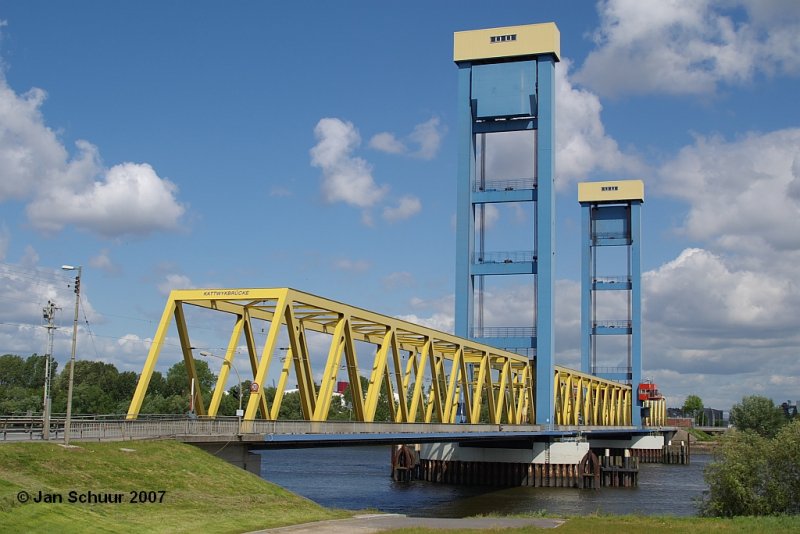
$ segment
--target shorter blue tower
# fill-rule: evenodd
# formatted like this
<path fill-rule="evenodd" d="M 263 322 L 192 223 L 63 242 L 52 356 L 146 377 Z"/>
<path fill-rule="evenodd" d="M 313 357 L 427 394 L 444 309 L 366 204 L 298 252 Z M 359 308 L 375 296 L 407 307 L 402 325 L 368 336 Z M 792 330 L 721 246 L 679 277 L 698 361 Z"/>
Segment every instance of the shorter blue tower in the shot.
<path fill-rule="evenodd" d="M 581 345 L 581 372 L 630 384 L 633 388 L 632 423 L 641 427 L 641 402 L 636 394 L 642 378 L 641 367 L 642 346 L 641 338 L 641 207 L 644 200 L 644 186 L 642 180 L 591 182 L 579 183 L 578 195 L 582 213 Z M 614 314 L 600 318 L 605 314 Z"/>

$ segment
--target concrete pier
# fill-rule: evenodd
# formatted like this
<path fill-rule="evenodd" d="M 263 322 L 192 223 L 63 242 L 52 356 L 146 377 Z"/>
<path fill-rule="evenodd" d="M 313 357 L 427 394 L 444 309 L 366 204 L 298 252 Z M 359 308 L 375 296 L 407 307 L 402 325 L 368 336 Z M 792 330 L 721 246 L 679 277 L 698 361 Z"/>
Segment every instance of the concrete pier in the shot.
<path fill-rule="evenodd" d="M 410 480 L 415 478 L 432 482 L 467 485 L 554 487 L 598 488 L 603 485 L 614 486 L 635 486 L 638 480 L 638 459 L 629 456 L 598 458 L 587 441 L 569 441 L 565 442 L 534 442 L 519 448 L 465 446 L 451 443 L 425 444 L 416 447 L 419 460 L 413 469 L 403 467 L 400 473 L 393 468 L 393 475 L 396 480 Z M 403 457 L 403 463 L 409 463 L 409 447 L 400 447 L 392 458 Z"/>
<path fill-rule="evenodd" d="M 563 441 L 538 441 L 501 445 L 484 445 L 449 443 L 436 443 L 395 447 L 392 459 L 392 476 L 397 480 L 409 481 L 415 479 L 451 484 L 470 485 L 595 488 L 604 487 L 631 487 L 638 486 L 639 463 L 667 463 L 684 464 L 689 462 L 688 448 L 680 440 L 676 446 L 672 434 L 654 433 L 647 435 L 635 435 L 628 438 Z"/>
<path fill-rule="evenodd" d="M 261 469 L 261 455 L 254 453 L 249 445 L 237 442 L 221 442 L 219 443 L 194 443 L 192 444 L 215 456 L 256 475 L 260 477 Z"/>

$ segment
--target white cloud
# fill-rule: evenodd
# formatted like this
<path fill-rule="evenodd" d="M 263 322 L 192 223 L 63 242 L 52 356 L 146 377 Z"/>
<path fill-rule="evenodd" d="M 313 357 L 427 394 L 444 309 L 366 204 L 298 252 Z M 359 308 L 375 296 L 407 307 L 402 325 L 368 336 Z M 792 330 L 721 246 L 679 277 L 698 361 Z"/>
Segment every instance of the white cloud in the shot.
<path fill-rule="evenodd" d="M 495 204 L 482 204 L 483 208 L 483 219 L 480 218 L 480 210 L 475 210 L 479 213 L 476 217 L 476 225 L 475 223 L 476 230 L 480 230 L 483 225 L 487 230 L 492 228 L 500 219 L 500 212 L 498 208 Z"/>
<path fill-rule="evenodd" d="M 146 355 L 149 351 L 152 341 L 151 339 L 144 339 L 134 334 L 127 334 L 116 340 L 116 343 L 122 353 L 130 355 Z"/>
<path fill-rule="evenodd" d="M 437 154 L 440 147 L 442 138 L 446 130 L 438 117 L 433 117 L 427 121 L 416 125 L 410 134 L 403 140 L 398 139 L 395 134 L 388 132 L 382 132 L 375 135 L 370 139 L 369 147 L 382 152 L 393 154 L 406 154 L 416 158 L 427 160 L 433 159 Z M 409 146 L 415 147 L 413 151 Z"/>
<path fill-rule="evenodd" d="M 35 269 L 39 261 L 40 257 L 38 253 L 32 245 L 26 245 L 22 256 L 20 260 L 20 265 L 27 268 Z"/>
<path fill-rule="evenodd" d="M 322 118 L 315 127 L 315 135 L 318 141 L 310 152 L 313 165 L 320 168 L 323 173 L 322 191 L 324 199 L 329 203 L 342 202 L 364 208 L 372 206 L 379 202 L 388 192 L 388 186 L 378 186 L 373 179 L 371 166 L 364 159 L 351 155 L 360 144 L 361 140 L 358 132 L 352 123 L 343 121 L 337 118 Z"/>
<path fill-rule="evenodd" d="M 454 330 L 454 317 L 453 313 L 454 305 L 454 299 L 453 294 L 436 299 L 427 300 L 417 297 L 412 298 L 410 302 L 410 307 L 419 312 L 427 312 L 426 317 L 416 313 L 395 316 L 399 319 L 431 328 L 451 334 Z"/>
<path fill-rule="evenodd" d="M 86 141 L 76 141 L 77 154 L 71 157 L 53 131 L 45 125 L 40 109 L 46 97 L 45 91 L 35 88 L 20 96 L 8 86 L 4 76 L 0 73 L 0 201 L 29 200 L 27 214 L 33 227 L 46 232 L 59 231 L 68 223 L 109 238 L 129 234 L 142 234 L 176 228 L 186 208 L 176 201 L 177 188 L 169 181 L 159 177 L 149 165 L 129 163 L 117 165 L 107 170 L 102 167 L 97 148 Z"/>
<path fill-rule="evenodd" d="M 439 117 L 434 117 L 425 122 L 417 125 L 409 136 L 409 141 L 417 146 L 417 150 L 412 153 L 413 156 L 422 159 L 429 160 L 435 157 L 439 149 L 444 132 L 444 128 L 440 123 Z"/>
<path fill-rule="evenodd" d="M 0 296 L 5 305 L 0 307 L 0 354 L 10 353 L 24 356 L 34 353 L 43 354 L 47 349 L 47 336 L 41 309 L 51 300 L 58 308 L 55 315 L 54 354 L 59 361 L 65 361 L 71 349 L 72 323 L 72 313 L 75 300 L 73 289 L 74 275 L 65 276 L 64 271 L 42 268 L 34 264 L 0 264 Z M 92 305 L 90 285 L 83 284 L 81 290 L 80 316 L 78 338 L 78 351 L 82 354 L 92 354 L 91 340 L 84 326 L 84 316 L 92 324 L 99 322 L 100 318 Z M 37 254 L 30 246 L 26 256 L 32 261 Z"/>
<path fill-rule="evenodd" d="M 767 272 L 758 272 L 736 268 L 723 258 L 703 249 L 686 249 L 677 258 L 646 274 L 643 282 L 647 290 L 646 308 L 649 319 L 663 325 L 678 335 L 701 333 L 704 339 L 727 340 L 731 342 L 754 341 L 768 332 L 772 343 L 779 343 L 780 339 L 800 334 L 797 330 L 797 319 L 800 315 L 800 289 L 789 279 L 782 279 Z"/>
<path fill-rule="evenodd" d="M 6 224 L 2 223 L 0 226 L 0 261 L 4 261 L 6 257 L 7 252 L 11 239 L 11 235 L 9 230 Z"/>
<path fill-rule="evenodd" d="M 196 287 L 188 276 L 175 273 L 171 273 L 166 275 L 163 281 L 159 283 L 157 287 L 159 291 L 159 293 L 165 296 L 169 295 L 170 291 L 178 289 L 190 289 Z"/>
<path fill-rule="evenodd" d="M 797 396 L 789 381 L 774 381 L 776 368 L 788 377 L 800 375 L 800 361 L 797 357 L 800 335 L 797 318 L 800 314 L 800 288 L 795 279 L 800 259 L 800 206 L 794 193 L 800 168 L 800 129 L 787 129 L 766 133 L 749 133 L 731 141 L 718 136 L 696 138 L 694 143 L 680 150 L 673 159 L 665 163 L 653 180 L 655 195 L 667 195 L 687 203 L 686 217 L 679 223 L 679 231 L 704 246 L 683 250 L 676 258 L 643 275 L 645 364 L 678 402 L 687 394 L 700 394 L 707 405 L 727 409 L 745 394 L 759 393 L 777 399 Z"/>
<path fill-rule="evenodd" d="M 602 106 L 598 97 L 589 91 L 576 88 L 569 79 L 570 62 L 564 59 L 556 69 L 556 114 L 558 121 L 556 132 L 556 157 L 557 189 L 562 190 L 572 182 L 588 180 L 591 173 L 599 171 L 619 173 L 630 176 L 642 172 L 645 166 L 633 155 L 623 153 L 615 140 L 606 133 L 601 118 Z"/>
<path fill-rule="evenodd" d="M 658 174 L 657 191 L 685 200 L 691 206 L 682 230 L 694 239 L 711 240 L 718 248 L 737 253 L 746 251 L 754 257 L 774 251 L 800 250 L 800 203 L 796 194 L 800 164 L 800 129 L 794 128 L 763 134 L 751 133 L 733 142 L 728 142 L 720 137 L 697 137 L 694 145 L 683 148 L 673 160 L 665 164 Z"/>
<path fill-rule="evenodd" d="M 382 152 L 393 154 L 404 154 L 408 149 L 404 144 L 396 138 L 394 134 L 387 132 L 381 132 L 372 137 L 369 142 L 369 147 Z"/>
<path fill-rule="evenodd" d="M 454 332 L 454 319 L 452 314 L 450 313 L 437 312 L 427 317 L 423 317 L 413 314 L 397 315 L 396 318 L 402 320 L 430 328 L 441 332 L 450 333 Z"/>
<path fill-rule="evenodd" d="M 797 391 L 788 384 L 777 384 L 772 378 L 777 368 L 787 376 L 800 376 L 800 362 L 797 358 L 797 348 L 800 344 L 800 331 L 797 327 L 797 319 L 800 315 L 800 290 L 794 280 L 794 276 L 737 266 L 738 261 L 701 249 L 686 249 L 677 258 L 643 276 L 645 322 L 644 326 L 645 366 L 653 370 L 656 380 L 664 382 L 662 388 L 674 395 L 700 394 L 708 406 L 727 409 L 745 394 L 763 394 L 773 398 L 791 398 Z"/>
<path fill-rule="evenodd" d="M 178 188 L 169 181 L 158 176 L 149 164 L 123 163 L 108 170 L 103 181 L 97 181 L 79 188 L 62 187 L 55 185 L 42 193 L 28 205 L 27 212 L 32 224 L 38 229 L 49 232 L 60 230 L 68 224 L 108 237 L 130 234 L 147 234 L 155 231 L 176 229 L 185 208 L 174 200 Z"/>
<path fill-rule="evenodd" d="M 692 2 L 651 0 L 606 0 L 599 3 L 601 26 L 593 36 L 598 48 L 589 54 L 576 79 L 602 96 L 654 93 L 677 94 L 700 94 L 714 92 L 720 83 L 741 84 L 751 81 L 757 72 L 797 74 L 800 70 L 800 4 L 788 1 L 738 0 L 697 0 Z M 741 18 L 742 9 L 746 16 Z"/>
<path fill-rule="evenodd" d="M 39 184 L 54 181 L 54 175 L 65 173 L 68 164 L 66 151 L 52 130 L 45 126 L 39 109 L 46 98 L 46 94 L 43 90 L 35 88 L 22 95 L 17 95 L 7 84 L 4 75 L 0 74 L 0 201 L 27 197 L 34 192 Z"/>
<path fill-rule="evenodd" d="M 114 273 L 119 272 L 119 266 L 114 263 L 110 257 L 108 249 L 102 249 L 98 254 L 89 260 L 89 265 L 93 268 L 104 271 L 108 273 Z"/>
<path fill-rule="evenodd" d="M 50 299 L 62 308 L 75 300 L 74 296 L 67 286 L 68 282 L 59 271 L 50 271 L 22 265 L 15 266 L 6 264 L 0 264 L 0 293 L 6 306 L 0 306 L 0 320 L 15 322 L 30 323 L 34 325 L 42 325 L 42 306 Z"/>
<path fill-rule="evenodd" d="M 395 207 L 385 207 L 383 211 L 383 218 L 390 222 L 394 222 L 410 218 L 420 212 L 422 208 L 421 202 L 418 198 L 411 196 L 404 196 L 399 199 Z"/>

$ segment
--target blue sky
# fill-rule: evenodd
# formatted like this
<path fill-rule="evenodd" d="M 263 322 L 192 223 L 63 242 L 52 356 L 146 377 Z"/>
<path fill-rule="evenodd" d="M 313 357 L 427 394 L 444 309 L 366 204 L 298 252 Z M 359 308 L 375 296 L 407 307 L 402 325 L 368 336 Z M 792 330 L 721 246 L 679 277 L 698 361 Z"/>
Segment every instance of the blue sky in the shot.
<path fill-rule="evenodd" d="M 800 290 L 797 280 L 800 241 L 800 5 L 790 0 L 710 0 L 691 2 L 610 0 L 599 2 L 235 2 L 1 2 L 0 15 L 0 353 L 44 353 L 46 346 L 40 308 L 53 298 L 60 307 L 54 354 L 62 365 L 68 359 L 73 297 L 61 264 L 83 265 L 83 310 L 78 357 L 114 362 L 120 369 L 140 371 L 169 289 L 195 287 L 291 287 L 448 330 L 453 324 L 456 68 L 452 61 L 453 31 L 552 21 L 560 28 L 562 59 L 557 68 L 557 364 L 579 366 L 579 209 L 575 183 L 588 180 L 643 179 L 646 190 L 644 213 L 645 375 L 655 378 L 674 406 L 693 393 L 722 410 L 751 393 L 782 400 L 800 398 Z M 513 310 L 526 305 L 513 287 L 491 288 L 502 305 L 487 310 L 493 324 L 513 324 Z M 511 207 L 490 214 L 487 228 L 514 235 L 530 221 Z M 159 361 L 162 371 L 177 360 L 168 350 Z"/>

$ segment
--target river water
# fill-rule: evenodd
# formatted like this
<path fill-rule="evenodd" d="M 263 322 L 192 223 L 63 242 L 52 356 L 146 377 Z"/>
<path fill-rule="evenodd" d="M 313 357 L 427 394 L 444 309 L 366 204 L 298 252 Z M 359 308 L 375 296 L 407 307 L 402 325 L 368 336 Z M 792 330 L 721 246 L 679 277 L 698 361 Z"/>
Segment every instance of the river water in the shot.
<path fill-rule="evenodd" d="M 526 487 L 502 488 L 445 485 L 419 481 L 408 483 L 394 482 L 390 476 L 390 447 L 383 446 L 276 450 L 262 451 L 261 475 L 265 479 L 327 507 L 354 510 L 373 509 L 388 513 L 399 513 L 412 516 L 454 518 L 493 513 L 508 514 L 546 512 L 552 514 L 584 515 L 594 513 L 691 516 L 697 513 L 695 502 L 706 488 L 703 478 L 703 467 L 712 459 L 707 454 L 693 454 L 691 466 L 641 464 L 638 488 L 603 488 L 599 490 L 582 490 L 567 488 L 532 488 Z"/>

